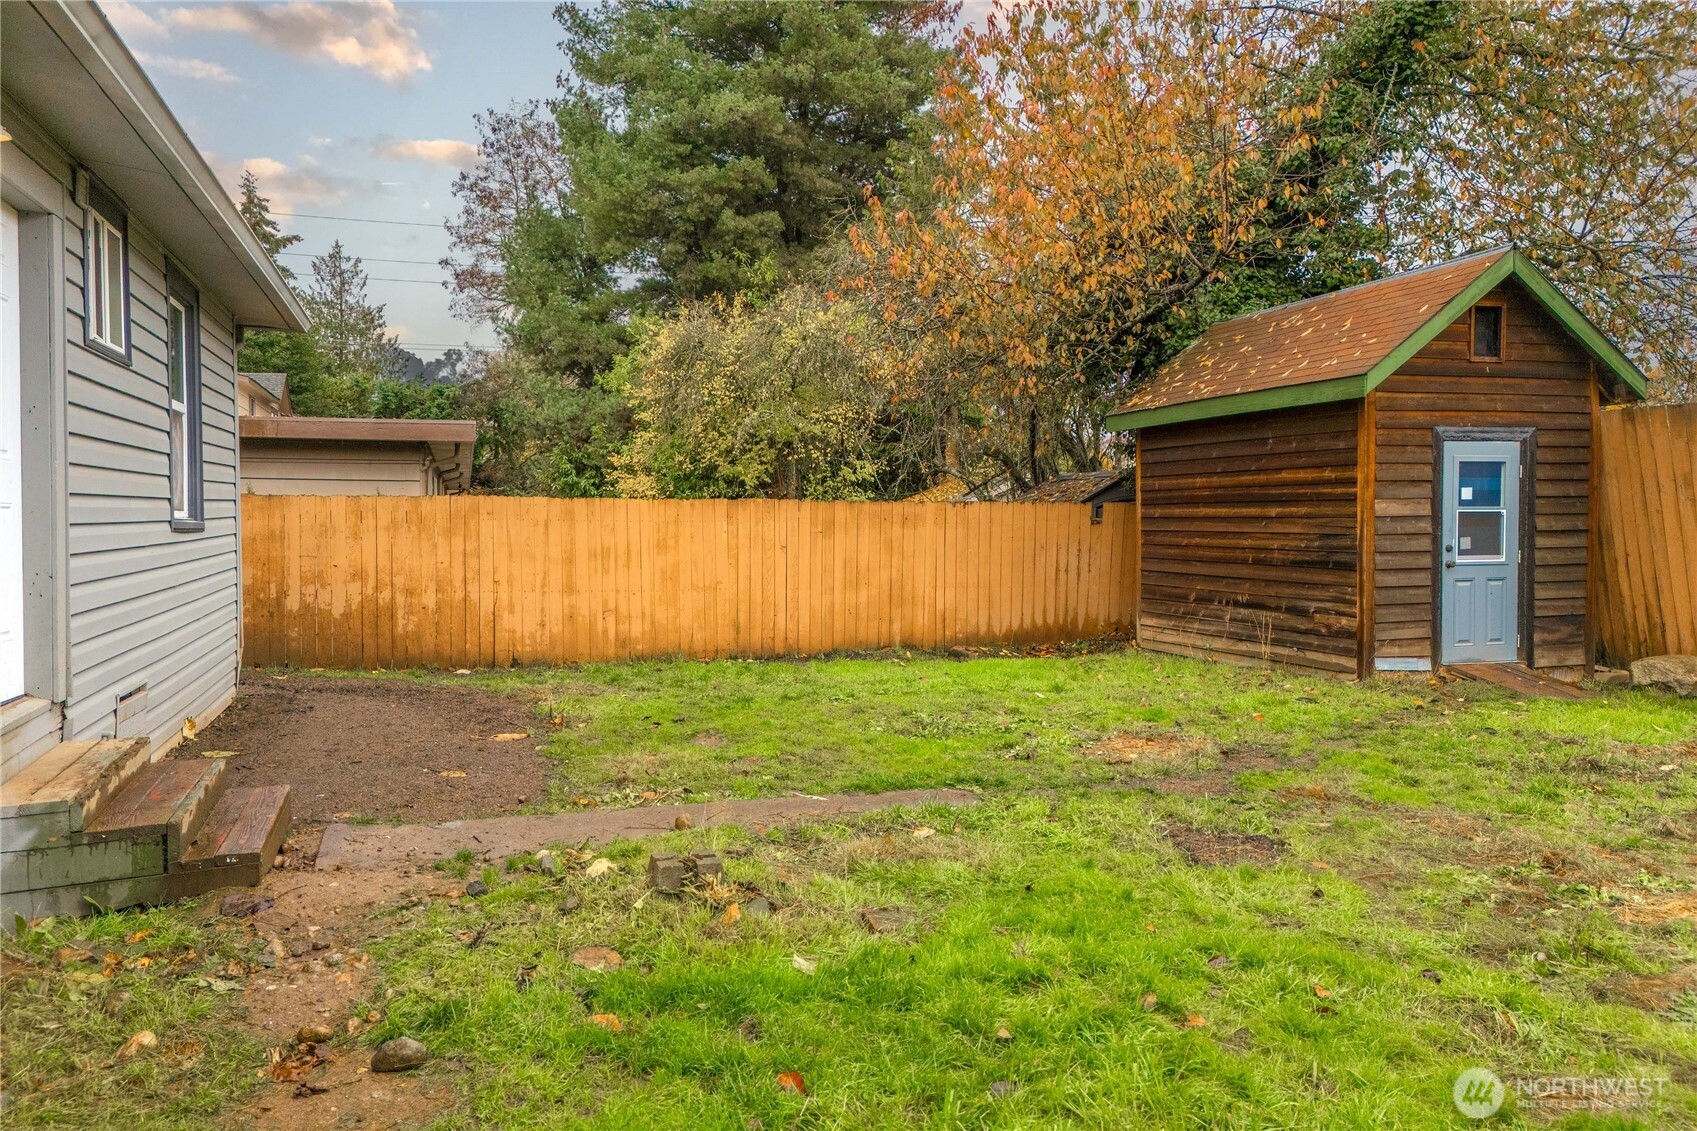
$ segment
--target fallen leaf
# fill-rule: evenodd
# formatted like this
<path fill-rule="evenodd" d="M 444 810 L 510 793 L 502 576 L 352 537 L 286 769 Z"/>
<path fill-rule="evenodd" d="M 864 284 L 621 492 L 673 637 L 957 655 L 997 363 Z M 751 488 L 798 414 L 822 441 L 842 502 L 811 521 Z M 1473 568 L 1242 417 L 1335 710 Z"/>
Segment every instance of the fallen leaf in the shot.
<path fill-rule="evenodd" d="M 934 835 L 934 829 L 924 826 L 918 826 L 911 830 L 911 834 L 918 839 L 924 839 Z"/>
<path fill-rule="evenodd" d="M 1011 1032 L 1005 1027 L 999 1027 L 994 1035 L 996 1040 L 1005 1042 L 1013 1039 Z"/>
<path fill-rule="evenodd" d="M 1310 867 L 1319 870 L 1330 870 L 1332 866 L 1328 862 L 1317 860 L 1311 862 Z"/>
<path fill-rule="evenodd" d="M 1207 965 L 1216 968 L 1221 968 L 1230 965 L 1231 960 L 1228 956 L 1222 955 L 1215 955 L 1208 960 Z"/>
<path fill-rule="evenodd" d="M 503 733 L 492 736 L 491 741 L 504 742 L 525 739 L 530 737 L 527 733 Z"/>
<path fill-rule="evenodd" d="M 777 1074 L 777 1084 L 781 1090 L 802 1095 L 807 1095 L 807 1089 L 804 1080 L 800 1073 L 792 1071 L 787 1071 Z"/>
<path fill-rule="evenodd" d="M 793 968 L 804 974 L 811 975 L 815 974 L 817 969 L 817 960 L 799 955 L 793 955 L 791 961 Z"/>
<path fill-rule="evenodd" d="M 1441 984 L 1442 978 L 1438 972 L 1430 968 L 1423 968 L 1420 972 L 1420 977 L 1436 984 Z"/>
<path fill-rule="evenodd" d="M 94 962 L 95 954 L 85 948 L 66 946 L 58 949 L 55 954 L 55 964 L 61 967 L 69 963 Z"/>
<path fill-rule="evenodd" d="M 1206 1024 L 1206 1020 L 1202 1015 L 1192 1014 L 1187 1016 L 1186 1020 L 1183 1022 L 1182 1027 L 1187 1029 L 1204 1027 Z"/>
<path fill-rule="evenodd" d="M 616 870 L 617 865 L 605 858 L 596 858 L 585 869 L 585 877 L 592 880 L 601 878 Z"/>
<path fill-rule="evenodd" d="M 438 772 L 438 776 L 445 778 L 465 778 L 467 775 L 465 771 L 455 770 L 444 770 Z"/>
<path fill-rule="evenodd" d="M 125 937 L 126 944 L 133 944 L 138 942 L 155 933 L 151 927 L 133 932 Z"/>
<path fill-rule="evenodd" d="M 142 1051 L 156 1048 L 159 1040 L 154 1032 L 147 1030 L 141 1030 L 136 1033 L 121 1046 L 116 1055 L 118 1060 L 126 1060 L 132 1058 Z"/>
<path fill-rule="evenodd" d="M 1261 713 L 1255 713 L 1252 718 L 1256 721 L 1263 721 L 1265 716 Z"/>
<path fill-rule="evenodd" d="M 623 1026 L 617 1015 L 609 1013 L 592 1014 L 589 1019 L 591 1023 L 610 1032 L 619 1033 L 623 1032 Z"/>
<path fill-rule="evenodd" d="M 1145 992 L 1140 998 L 1140 1006 L 1145 1011 L 1152 1011 L 1157 1007 L 1158 1001 L 1158 996 L 1153 992 Z"/>
<path fill-rule="evenodd" d="M 742 914 L 740 904 L 733 902 L 727 906 L 721 918 L 723 923 L 727 925 L 736 923 L 740 918 Z"/>
<path fill-rule="evenodd" d="M 171 1046 L 166 1050 L 168 1056 L 181 1060 L 188 1060 L 198 1056 L 204 1051 L 205 1047 L 203 1042 L 196 1040 L 185 1040 Z"/>
<path fill-rule="evenodd" d="M 1312 988 L 1314 994 L 1317 998 L 1326 999 L 1332 996 L 1331 991 L 1322 985 L 1314 984 Z"/>
<path fill-rule="evenodd" d="M 615 950 L 605 946 L 593 945 L 580 948 L 572 954 L 571 961 L 578 966 L 592 970 L 616 970 L 623 965 L 623 957 Z"/>

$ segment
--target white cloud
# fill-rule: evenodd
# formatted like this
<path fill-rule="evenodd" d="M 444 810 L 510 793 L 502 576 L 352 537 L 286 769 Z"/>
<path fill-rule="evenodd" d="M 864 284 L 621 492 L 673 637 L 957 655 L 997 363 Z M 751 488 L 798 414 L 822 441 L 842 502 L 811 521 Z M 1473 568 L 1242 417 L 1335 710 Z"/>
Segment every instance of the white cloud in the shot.
<path fill-rule="evenodd" d="M 415 139 L 377 142 L 372 145 L 372 153 L 377 156 L 400 160 L 408 160 L 467 169 L 479 160 L 478 147 L 468 142 L 452 139 Z"/>
<path fill-rule="evenodd" d="M 270 157 L 249 157 L 236 164 L 209 155 L 209 161 L 234 198 L 237 194 L 241 174 L 251 171 L 258 180 L 260 193 L 269 199 L 274 211 L 289 212 L 339 205 L 351 197 L 360 183 L 351 178 L 320 171 L 310 158 L 304 158 L 296 165 L 292 166 Z"/>
<path fill-rule="evenodd" d="M 108 0 L 100 5 L 102 12 L 118 31 L 128 39 L 149 36 L 158 37 L 168 33 L 164 22 L 129 0 Z"/>
<path fill-rule="evenodd" d="M 236 81 L 236 76 L 221 64 L 197 59 L 155 55 L 144 52 L 135 52 L 136 58 L 147 67 L 185 78 L 231 83 Z"/>
<path fill-rule="evenodd" d="M 339 65 L 364 70 L 391 84 L 404 84 L 416 74 L 431 70 L 431 60 L 421 47 L 415 30 L 403 19 L 393 0 L 377 0 L 367 3 L 293 1 L 279 4 L 217 4 L 174 8 L 167 17 L 171 25 L 197 31 L 223 31 L 247 35 L 267 45 L 304 59 L 327 59 Z"/>

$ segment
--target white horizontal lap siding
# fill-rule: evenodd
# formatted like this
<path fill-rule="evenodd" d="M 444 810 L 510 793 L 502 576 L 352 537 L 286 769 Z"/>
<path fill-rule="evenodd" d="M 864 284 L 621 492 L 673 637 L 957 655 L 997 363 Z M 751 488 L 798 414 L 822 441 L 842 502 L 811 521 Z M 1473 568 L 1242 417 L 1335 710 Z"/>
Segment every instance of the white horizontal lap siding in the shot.
<path fill-rule="evenodd" d="M 203 290 L 200 310 L 205 532 L 182 533 L 171 530 L 165 343 L 165 250 L 132 217 L 129 234 L 131 367 L 118 364 L 83 346 L 81 217 L 73 215 L 66 234 L 69 292 L 67 368 L 70 553 L 69 586 L 71 688 L 66 707 L 66 738 L 91 738 L 111 733 L 117 698 L 141 685 L 148 686 L 145 730 L 157 747 L 174 739 L 186 718 L 199 718 L 226 702 L 236 683 L 239 621 L 234 419 L 235 377 L 233 318 Z"/>

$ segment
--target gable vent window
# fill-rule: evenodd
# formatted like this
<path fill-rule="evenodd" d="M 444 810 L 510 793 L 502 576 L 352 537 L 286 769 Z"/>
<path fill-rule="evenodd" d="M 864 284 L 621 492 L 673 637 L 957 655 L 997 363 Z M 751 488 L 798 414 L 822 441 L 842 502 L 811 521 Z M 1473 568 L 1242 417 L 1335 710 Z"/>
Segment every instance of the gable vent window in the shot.
<path fill-rule="evenodd" d="M 128 364 L 130 347 L 127 254 L 127 214 L 117 199 L 96 184 L 88 187 L 88 204 L 85 227 L 85 338 L 87 343 Z"/>
<path fill-rule="evenodd" d="M 1477 360 L 1500 360 L 1503 355 L 1503 307 L 1495 305 L 1478 305 L 1473 308 L 1472 339 L 1472 357 Z"/>

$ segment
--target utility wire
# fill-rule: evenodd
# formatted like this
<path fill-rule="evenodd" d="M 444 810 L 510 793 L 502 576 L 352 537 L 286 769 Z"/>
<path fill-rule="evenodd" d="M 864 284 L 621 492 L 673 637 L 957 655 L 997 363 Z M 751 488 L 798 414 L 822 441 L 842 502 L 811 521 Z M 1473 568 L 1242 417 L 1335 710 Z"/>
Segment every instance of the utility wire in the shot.
<path fill-rule="evenodd" d="M 398 264 L 412 264 L 436 267 L 440 266 L 439 260 L 400 259 L 356 256 L 365 262 L 372 262 Z M 277 254 L 297 257 L 322 258 L 322 256 L 314 253 L 304 252 L 282 251 Z"/>
<path fill-rule="evenodd" d="M 290 217 L 389 225 L 422 227 L 443 230 L 443 224 L 439 222 L 433 223 L 378 219 L 292 212 L 271 211 L 270 215 Z"/>

